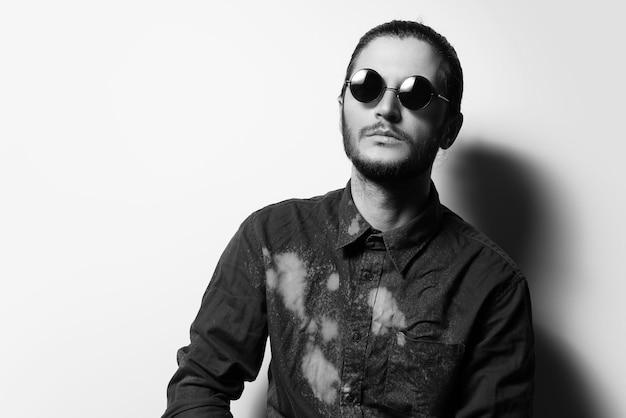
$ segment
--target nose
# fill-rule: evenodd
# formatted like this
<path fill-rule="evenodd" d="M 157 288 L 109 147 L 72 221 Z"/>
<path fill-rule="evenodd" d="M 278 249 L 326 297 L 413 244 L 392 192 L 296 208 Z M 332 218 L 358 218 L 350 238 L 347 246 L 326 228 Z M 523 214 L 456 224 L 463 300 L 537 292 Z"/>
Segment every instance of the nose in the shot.
<path fill-rule="evenodd" d="M 400 105 L 399 101 L 397 97 L 397 90 L 392 88 L 387 87 L 385 91 L 376 108 L 376 116 L 386 119 L 390 122 L 396 123 L 400 121 L 401 117 L 401 112 Z"/>

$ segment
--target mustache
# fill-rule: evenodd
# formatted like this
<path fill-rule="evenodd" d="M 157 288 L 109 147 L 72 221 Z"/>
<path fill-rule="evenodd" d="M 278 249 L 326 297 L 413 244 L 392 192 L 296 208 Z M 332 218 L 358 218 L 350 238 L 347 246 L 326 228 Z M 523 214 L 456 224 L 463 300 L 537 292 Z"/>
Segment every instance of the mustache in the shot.
<path fill-rule="evenodd" d="M 384 135 L 392 136 L 400 140 L 407 141 L 412 141 L 413 137 L 407 133 L 401 130 L 394 126 L 388 125 L 382 122 L 377 122 L 376 124 L 370 125 L 360 129 L 359 132 L 360 136 Z"/>

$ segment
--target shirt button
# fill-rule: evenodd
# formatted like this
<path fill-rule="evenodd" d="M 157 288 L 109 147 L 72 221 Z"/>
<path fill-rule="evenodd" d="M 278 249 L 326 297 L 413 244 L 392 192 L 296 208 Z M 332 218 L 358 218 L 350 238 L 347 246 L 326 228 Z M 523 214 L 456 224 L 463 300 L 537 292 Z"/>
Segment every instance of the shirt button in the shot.
<path fill-rule="evenodd" d="M 347 394 L 346 397 L 346 401 L 350 403 L 354 403 L 356 400 L 355 396 L 351 394 Z"/>
<path fill-rule="evenodd" d="M 361 339 L 361 334 L 358 332 L 354 332 L 352 335 L 352 340 L 355 342 L 359 342 Z"/>

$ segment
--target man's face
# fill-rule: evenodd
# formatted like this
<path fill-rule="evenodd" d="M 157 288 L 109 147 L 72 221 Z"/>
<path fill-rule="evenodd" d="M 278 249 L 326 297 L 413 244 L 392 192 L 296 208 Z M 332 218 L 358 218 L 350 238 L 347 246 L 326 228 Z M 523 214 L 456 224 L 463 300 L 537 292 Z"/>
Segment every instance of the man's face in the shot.
<path fill-rule="evenodd" d="M 382 181 L 403 180 L 426 174 L 430 176 L 430 169 L 439 148 L 446 148 L 451 144 L 443 136 L 447 134 L 445 117 L 448 104 L 443 100 L 434 98 L 426 108 L 415 111 L 405 108 L 399 101 L 394 91 L 388 89 L 379 100 L 371 103 L 362 103 L 356 100 L 347 88 L 343 96 L 340 100 L 342 129 L 345 151 L 357 170 L 368 179 Z M 354 72 L 364 68 L 373 69 L 381 75 L 387 87 L 398 88 L 405 79 L 414 75 L 420 75 L 428 79 L 439 93 L 443 90 L 436 82 L 442 60 L 426 42 L 413 38 L 400 39 L 393 37 L 382 37 L 373 40 L 362 50 L 354 65 Z"/>

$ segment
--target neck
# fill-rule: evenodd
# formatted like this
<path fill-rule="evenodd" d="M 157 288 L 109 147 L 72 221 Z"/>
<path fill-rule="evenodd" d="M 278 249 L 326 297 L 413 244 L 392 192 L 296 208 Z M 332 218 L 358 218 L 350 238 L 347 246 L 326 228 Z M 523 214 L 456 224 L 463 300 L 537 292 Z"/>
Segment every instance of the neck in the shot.
<path fill-rule="evenodd" d="M 353 166 L 351 180 L 351 191 L 356 207 L 367 222 L 374 228 L 384 232 L 397 228 L 404 225 L 419 215 L 427 203 L 430 191 L 430 170 L 418 177 L 400 181 L 380 182 L 375 182 L 365 178 Z"/>

